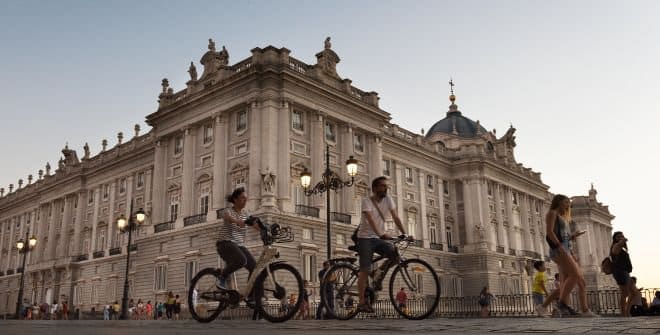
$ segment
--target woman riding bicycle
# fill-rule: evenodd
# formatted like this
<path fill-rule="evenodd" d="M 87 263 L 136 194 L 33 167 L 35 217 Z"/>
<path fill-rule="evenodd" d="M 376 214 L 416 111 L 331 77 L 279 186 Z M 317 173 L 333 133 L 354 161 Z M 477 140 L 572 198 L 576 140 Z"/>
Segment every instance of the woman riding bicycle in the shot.
<path fill-rule="evenodd" d="M 226 197 L 227 201 L 234 205 L 224 210 L 223 221 L 220 226 L 220 234 L 219 239 L 216 244 L 217 251 L 219 255 L 225 262 L 225 267 L 221 270 L 225 284 L 233 272 L 241 268 L 245 267 L 251 274 L 257 264 L 254 258 L 244 245 L 246 234 L 246 226 L 245 221 L 249 216 L 247 209 L 245 208 L 247 201 L 247 196 L 244 188 L 241 187 L 234 190 L 231 194 Z M 254 224 L 253 228 L 258 231 L 259 227 Z"/>
<path fill-rule="evenodd" d="M 357 235 L 358 239 L 359 267 L 360 268 L 358 280 L 359 300 L 358 311 L 370 313 L 373 312 L 372 306 L 366 303 L 365 293 L 368 277 L 372 264 L 372 258 L 374 251 L 389 259 L 397 256 L 393 244 L 388 241 L 392 237 L 385 231 L 385 215 L 390 214 L 400 232 L 405 235 L 405 231 L 401 221 L 396 212 L 396 208 L 392 198 L 387 195 L 387 178 L 383 176 L 375 178 L 372 182 L 372 197 L 362 199 L 362 216 Z"/>

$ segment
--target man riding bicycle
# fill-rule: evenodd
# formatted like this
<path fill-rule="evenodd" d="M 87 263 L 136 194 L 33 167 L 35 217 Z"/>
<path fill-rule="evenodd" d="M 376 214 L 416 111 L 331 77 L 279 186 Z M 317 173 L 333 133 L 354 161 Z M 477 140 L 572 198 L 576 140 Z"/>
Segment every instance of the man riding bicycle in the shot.
<path fill-rule="evenodd" d="M 391 197 L 387 196 L 387 177 L 382 176 L 375 178 L 372 182 L 372 195 L 362 200 L 361 208 L 362 216 L 357 235 L 358 239 L 357 243 L 358 249 L 360 270 L 358 279 L 359 301 L 358 310 L 361 312 L 373 313 L 372 307 L 366 303 L 365 293 L 368 277 L 372 264 L 372 257 L 375 252 L 387 258 L 389 263 L 396 255 L 394 245 L 389 241 L 392 237 L 387 233 L 385 227 L 386 215 L 390 215 L 400 232 L 405 235 L 405 231 L 401 221 L 396 212 L 396 207 Z"/>

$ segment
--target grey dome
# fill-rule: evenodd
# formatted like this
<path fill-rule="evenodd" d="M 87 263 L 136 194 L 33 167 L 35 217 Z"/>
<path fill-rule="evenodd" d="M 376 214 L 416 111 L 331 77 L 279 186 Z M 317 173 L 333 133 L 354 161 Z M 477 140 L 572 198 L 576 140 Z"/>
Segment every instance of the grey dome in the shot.
<path fill-rule="evenodd" d="M 477 137 L 478 135 L 487 133 L 487 130 L 478 123 L 462 115 L 462 113 L 456 109 L 456 105 L 452 105 L 445 118 L 437 122 L 431 127 L 426 135 L 426 139 L 432 136 L 436 133 L 442 133 L 467 138 Z"/>

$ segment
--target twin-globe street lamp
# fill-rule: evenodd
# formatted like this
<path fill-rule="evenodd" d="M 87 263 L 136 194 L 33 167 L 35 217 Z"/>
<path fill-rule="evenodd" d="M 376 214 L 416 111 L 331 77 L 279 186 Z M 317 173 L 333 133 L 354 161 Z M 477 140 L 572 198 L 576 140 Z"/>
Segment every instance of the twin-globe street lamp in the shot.
<path fill-rule="evenodd" d="M 132 232 L 136 227 L 144 222 L 147 216 L 141 207 L 136 213 L 133 213 L 133 201 L 131 201 L 129 216 L 128 221 L 123 214 L 117 219 L 117 225 L 122 233 L 128 231 L 128 238 L 127 253 L 124 285 L 121 309 L 121 314 L 120 318 L 124 320 L 128 319 L 128 295 L 129 285 L 128 278 L 130 262 L 130 256 L 132 236 Z M 137 221 L 137 224 L 134 222 Z"/>
<path fill-rule="evenodd" d="M 351 179 L 350 181 L 344 181 L 334 172 L 330 170 L 329 161 L 329 145 L 326 145 L 326 169 L 322 176 L 322 180 L 315 185 L 312 189 L 309 189 L 311 182 L 311 174 L 305 167 L 303 172 L 301 174 L 301 184 L 304 189 L 305 195 L 310 196 L 314 194 L 321 193 L 331 190 L 337 191 L 344 187 L 351 187 L 354 182 L 354 178 L 357 174 L 358 166 L 358 161 L 352 156 L 350 156 L 346 163 L 347 172 Z M 330 198 L 329 191 L 326 195 L 326 209 L 327 259 L 331 259 L 331 237 Z"/>
<path fill-rule="evenodd" d="M 37 240 L 36 236 L 29 237 L 29 226 L 26 230 L 25 240 L 21 239 L 16 242 L 16 248 L 18 249 L 19 253 L 23 253 L 23 256 L 21 268 L 21 276 L 19 289 L 17 301 L 16 306 L 16 318 L 20 319 L 21 315 L 20 314 L 23 297 L 24 285 L 25 266 L 26 261 L 27 253 L 31 250 L 36 246 Z M 26 246 L 25 241 L 29 241 Z"/>

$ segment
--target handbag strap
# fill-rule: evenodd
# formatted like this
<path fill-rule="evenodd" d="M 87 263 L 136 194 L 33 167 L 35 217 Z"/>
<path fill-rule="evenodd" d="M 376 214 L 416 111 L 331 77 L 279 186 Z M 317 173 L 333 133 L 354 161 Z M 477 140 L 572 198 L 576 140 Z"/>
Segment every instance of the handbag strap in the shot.
<path fill-rule="evenodd" d="M 384 223 L 386 221 L 384 216 L 379 207 L 376 201 L 371 197 L 370 198 L 374 206 L 377 210 L 380 216 Z"/>

